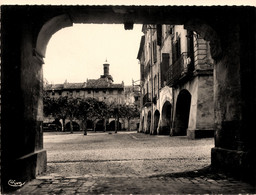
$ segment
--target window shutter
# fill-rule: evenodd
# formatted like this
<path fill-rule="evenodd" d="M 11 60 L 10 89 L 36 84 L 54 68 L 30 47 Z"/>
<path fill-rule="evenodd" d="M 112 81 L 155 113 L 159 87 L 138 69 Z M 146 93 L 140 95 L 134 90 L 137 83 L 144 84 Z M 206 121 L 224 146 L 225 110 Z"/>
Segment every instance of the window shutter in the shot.
<path fill-rule="evenodd" d="M 161 24 L 157 24 L 157 45 L 161 46 L 162 40 L 162 25 Z"/>

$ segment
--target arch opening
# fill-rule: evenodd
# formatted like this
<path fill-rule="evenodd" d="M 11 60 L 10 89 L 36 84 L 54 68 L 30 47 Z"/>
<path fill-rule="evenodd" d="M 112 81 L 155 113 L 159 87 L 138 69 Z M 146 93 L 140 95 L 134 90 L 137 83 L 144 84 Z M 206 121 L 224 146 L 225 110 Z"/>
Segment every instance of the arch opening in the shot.
<path fill-rule="evenodd" d="M 151 123 L 151 111 L 149 111 L 147 117 L 147 125 L 145 133 L 148 134 L 150 133 Z"/>
<path fill-rule="evenodd" d="M 87 120 L 87 130 L 93 130 L 93 121 L 91 120 Z"/>
<path fill-rule="evenodd" d="M 95 131 L 104 131 L 104 120 L 102 120 L 104 119 L 97 121 L 95 125 Z"/>
<path fill-rule="evenodd" d="M 77 122 L 73 121 L 72 123 L 73 127 L 73 131 L 80 131 L 80 126 Z M 66 131 L 71 131 L 71 124 L 69 121 L 66 125 Z"/>
<path fill-rule="evenodd" d="M 191 101 L 191 95 L 188 91 L 184 89 L 185 90 L 181 90 L 178 96 L 176 106 L 175 124 L 174 131 L 174 135 L 184 136 L 187 135 L 187 131 L 189 120 L 190 111 Z"/>
<path fill-rule="evenodd" d="M 153 129 L 154 127 L 153 131 L 153 135 L 156 135 L 157 133 L 158 126 L 160 117 L 160 113 L 157 109 L 154 114 L 154 125 Z"/>
<path fill-rule="evenodd" d="M 172 106 L 170 102 L 168 101 L 166 101 L 163 106 L 162 109 L 162 115 L 161 128 L 159 130 L 159 134 L 166 135 L 170 135 L 171 123 L 172 110 Z"/>
<path fill-rule="evenodd" d="M 114 120 L 112 120 L 109 124 L 108 130 L 111 131 L 115 131 L 116 126 L 116 121 Z M 117 123 L 118 125 L 117 129 L 121 130 L 122 125 L 121 122 L 119 122 Z"/>

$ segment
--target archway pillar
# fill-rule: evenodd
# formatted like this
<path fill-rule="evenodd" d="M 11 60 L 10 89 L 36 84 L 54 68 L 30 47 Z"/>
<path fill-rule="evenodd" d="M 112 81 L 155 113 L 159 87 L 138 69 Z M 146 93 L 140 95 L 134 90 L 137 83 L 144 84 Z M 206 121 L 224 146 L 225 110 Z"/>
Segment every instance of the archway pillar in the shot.
<path fill-rule="evenodd" d="M 5 76 L 2 80 L 4 94 L 3 95 L 3 108 L 2 106 L 3 123 L 2 130 L 3 128 L 2 140 L 6 140 L 1 143 L 4 149 L 2 156 L 3 162 L 2 181 L 3 189 L 8 188 L 7 184 L 10 179 L 23 182 L 34 178 L 46 170 L 46 152 L 43 148 L 43 95 L 43 79 L 42 68 L 43 60 L 34 50 L 33 30 L 28 19 L 23 21 L 19 24 L 19 19 L 16 23 L 10 19 L 13 22 L 4 27 L 16 29 L 16 31 L 4 35 L 3 39 L 5 40 L 4 44 L 7 49 L 3 53 L 2 57 L 6 64 L 2 71 Z M 17 48 L 14 53 L 13 48 Z M 11 89 L 11 93 L 7 92 Z"/>
<path fill-rule="evenodd" d="M 227 25 L 225 33 L 219 33 L 221 42 L 223 46 L 223 52 L 216 64 L 214 70 L 214 95 L 215 129 L 215 146 L 212 150 L 211 155 L 212 168 L 220 169 L 231 172 L 232 174 L 256 182 L 256 146 L 253 135 L 252 126 L 255 126 L 254 122 L 255 118 L 251 116 L 255 111 L 255 55 L 251 55 L 255 50 L 255 44 L 250 43 L 253 36 L 255 37 L 255 20 L 251 26 L 247 24 L 231 24 Z"/>
<path fill-rule="evenodd" d="M 44 62 L 42 56 L 37 53 L 33 47 L 33 36 L 31 27 L 29 24 L 28 26 L 24 25 L 23 29 L 21 45 L 22 49 L 21 50 L 21 87 L 22 97 L 24 108 L 24 118 L 23 123 L 21 128 L 24 128 L 24 150 L 26 153 L 22 156 L 17 159 L 17 164 L 23 166 L 23 170 L 22 177 L 25 177 L 27 179 L 32 179 L 46 171 L 46 163 L 47 161 L 46 150 L 43 149 L 43 111 L 43 75 L 42 66 Z"/>
<path fill-rule="evenodd" d="M 222 22 L 211 22 L 204 24 L 199 22 L 191 21 L 185 25 L 186 28 L 197 32 L 206 40 L 210 41 L 211 55 L 215 62 L 214 69 L 214 119 L 215 141 L 215 146 L 212 150 L 211 155 L 211 166 L 216 169 L 220 169 L 231 172 L 233 175 L 237 175 L 251 180 L 256 181 L 256 146 L 254 133 L 251 128 L 254 124 L 255 119 L 252 113 L 255 113 L 256 107 L 256 88 L 255 77 L 256 73 L 255 68 L 255 55 L 256 51 L 255 46 L 255 31 L 256 27 L 255 22 L 255 12 L 248 10 L 246 15 L 239 15 L 239 18 L 228 18 Z M 252 18 L 250 14 L 254 16 Z"/>

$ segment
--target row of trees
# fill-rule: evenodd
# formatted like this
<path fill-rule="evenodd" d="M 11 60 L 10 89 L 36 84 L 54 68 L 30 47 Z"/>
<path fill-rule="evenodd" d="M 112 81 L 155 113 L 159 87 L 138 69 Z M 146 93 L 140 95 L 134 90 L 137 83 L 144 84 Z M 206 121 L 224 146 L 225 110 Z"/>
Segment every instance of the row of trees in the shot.
<path fill-rule="evenodd" d="M 70 120 L 70 130 L 73 134 L 73 120 L 77 119 L 82 121 L 82 128 L 84 132 L 84 135 L 87 135 L 87 121 L 92 120 L 94 124 L 98 119 L 102 120 L 103 118 L 105 124 L 103 130 L 106 131 L 106 122 L 108 118 L 114 117 L 128 120 L 128 130 L 130 130 L 130 121 L 131 119 L 139 116 L 139 112 L 134 105 L 120 105 L 113 103 L 109 105 L 102 101 L 99 101 L 93 98 L 88 98 L 84 99 L 82 98 L 64 97 L 60 96 L 59 98 L 52 98 L 48 96 L 44 95 L 43 101 L 44 105 L 44 114 L 46 117 L 49 116 L 62 120 L 62 124 L 65 124 L 65 120 L 68 119 Z M 65 131 L 65 125 L 62 125 L 62 130 Z"/>

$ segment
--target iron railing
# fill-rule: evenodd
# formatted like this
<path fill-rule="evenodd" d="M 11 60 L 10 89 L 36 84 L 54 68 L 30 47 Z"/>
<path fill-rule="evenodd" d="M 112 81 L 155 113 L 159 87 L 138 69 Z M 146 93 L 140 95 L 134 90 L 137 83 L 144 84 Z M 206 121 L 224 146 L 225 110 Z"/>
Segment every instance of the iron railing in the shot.
<path fill-rule="evenodd" d="M 167 71 L 166 76 L 167 81 L 167 85 L 172 86 L 176 84 L 181 80 L 191 73 L 193 72 L 194 68 L 193 62 L 191 62 L 191 59 L 187 57 L 187 52 L 183 52 L 180 57 L 171 65 Z"/>

